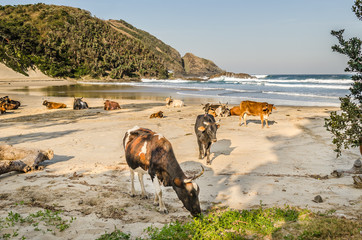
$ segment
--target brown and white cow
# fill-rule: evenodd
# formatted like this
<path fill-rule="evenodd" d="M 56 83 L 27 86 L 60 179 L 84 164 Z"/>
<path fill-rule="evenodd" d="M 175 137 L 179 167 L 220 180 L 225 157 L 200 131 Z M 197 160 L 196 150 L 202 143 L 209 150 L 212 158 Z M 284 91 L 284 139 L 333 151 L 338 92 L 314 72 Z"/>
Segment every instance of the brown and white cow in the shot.
<path fill-rule="evenodd" d="M 161 185 L 166 186 L 172 186 L 178 197 L 182 202 L 185 208 L 194 216 L 196 216 L 201 213 L 200 205 L 198 197 L 200 190 L 198 186 L 193 180 L 202 175 L 204 170 L 196 176 L 192 177 L 187 177 L 182 170 L 176 159 L 170 142 L 160 134 L 158 134 L 148 129 L 136 126 L 126 132 L 123 140 L 123 144 L 125 151 L 126 160 L 131 172 L 131 195 L 135 196 L 134 181 L 134 175 L 137 171 L 142 191 L 142 197 L 146 197 L 146 194 L 143 181 L 143 175 L 147 173 L 150 175 L 155 188 L 155 194 L 154 205 L 159 205 L 159 211 L 166 213 L 168 212 L 162 199 Z"/>
<path fill-rule="evenodd" d="M 262 129 L 264 126 L 264 119 L 265 117 L 266 126 L 269 127 L 268 124 L 268 118 L 271 113 L 273 109 L 276 109 L 273 104 L 269 104 L 266 102 L 243 101 L 242 101 L 240 104 L 240 119 L 239 124 L 241 127 L 241 120 L 243 117 L 244 123 L 244 125 L 247 126 L 246 123 L 246 116 L 249 115 L 256 116 L 260 116 Z"/>
<path fill-rule="evenodd" d="M 104 110 L 114 110 L 121 109 L 121 108 L 118 102 L 107 100 L 105 100 L 104 105 Z"/>
<path fill-rule="evenodd" d="M 53 109 L 66 108 L 66 104 L 53 102 L 49 102 L 46 100 L 44 100 L 43 103 L 43 105 L 47 107 L 49 109 Z"/>

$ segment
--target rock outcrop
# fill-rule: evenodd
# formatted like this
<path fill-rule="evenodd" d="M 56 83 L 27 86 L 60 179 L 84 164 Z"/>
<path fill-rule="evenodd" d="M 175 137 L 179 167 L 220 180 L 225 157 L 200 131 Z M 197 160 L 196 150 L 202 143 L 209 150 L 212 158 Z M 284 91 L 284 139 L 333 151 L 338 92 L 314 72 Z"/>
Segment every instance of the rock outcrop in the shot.
<path fill-rule="evenodd" d="M 237 73 L 227 72 L 223 72 L 221 73 L 215 74 L 211 76 L 210 75 L 210 79 L 215 78 L 222 77 L 220 76 L 231 77 L 245 79 L 252 79 L 257 77 L 255 77 L 245 73 Z"/>
<path fill-rule="evenodd" d="M 208 77 L 212 75 L 220 73 L 224 71 L 218 67 L 215 63 L 209 60 L 202 58 L 198 57 L 191 53 L 186 53 L 182 59 L 183 60 L 184 68 L 186 75 L 190 76 L 201 77 L 206 76 Z"/>

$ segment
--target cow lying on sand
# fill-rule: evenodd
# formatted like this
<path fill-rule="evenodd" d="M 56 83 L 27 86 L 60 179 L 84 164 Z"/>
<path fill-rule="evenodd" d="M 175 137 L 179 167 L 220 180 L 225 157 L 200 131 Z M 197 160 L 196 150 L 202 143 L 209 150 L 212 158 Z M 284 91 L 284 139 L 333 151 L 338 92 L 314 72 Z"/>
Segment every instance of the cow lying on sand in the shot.
<path fill-rule="evenodd" d="M 200 189 L 197 184 L 192 181 L 204 174 L 204 168 L 200 174 L 191 177 L 187 177 L 182 170 L 176 159 L 170 142 L 163 136 L 147 129 L 136 126 L 126 132 L 123 141 L 126 160 L 131 172 L 131 193 L 133 197 L 135 195 L 134 182 L 134 175 L 137 171 L 142 191 L 142 197 L 146 197 L 146 194 L 143 181 L 143 175 L 147 173 L 150 175 L 155 188 L 155 194 L 154 205 L 159 205 L 159 211 L 166 213 L 168 212 L 162 199 L 162 192 L 160 186 L 172 186 L 178 197 L 182 202 L 185 208 L 194 216 L 196 216 L 201 213 L 200 205 L 198 197 Z"/>
<path fill-rule="evenodd" d="M 163 113 L 164 112 L 160 111 L 159 112 L 151 114 L 150 117 L 151 118 L 163 118 Z"/>
<path fill-rule="evenodd" d="M 47 107 L 49 109 L 53 109 L 66 108 L 66 104 L 53 102 L 49 102 L 46 100 L 44 100 L 43 103 L 43 105 Z"/>
<path fill-rule="evenodd" d="M 271 114 L 273 109 L 276 109 L 273 104 L 269 104 L 266 102 L 243 101 L 242 101 L 240 104 L 240 119 L 239 124 L 241 127 L 241 120 L 243 117 L 244 123 L 244 125 L 247 126 L 246 123 L 246 116 L 249 115 L 256 116 L 260 116 L 262 129 L 264 126 L 264 119 L 265 117 L 266 126 L 269 127 L 268 124 L 268 118 L 270 114 Z"/>
<path fill-rule="evenodd" d="M 207 165 L 211 164 L 210 159 L 210 150 L 212 142 L 216 142 L 217 140 L 216 135 L 217 129 L 218 129 L 220 125 L 215 120 L 213 116 L 208 114 L 202 114 L 204 115 L 199 115 L 196 120 L 195 127 L 195 131 L 199 148 L 199 159 L 203 159 L 206 155 L 207 159 Z"/>
<path fill-rule="evenodd" d="M 121 109 L 121 108 L 118 102 L 107 100 L 105 100 L 104 105 L 104 110 L 114 110 Z"/>
<path fill-rule="evenodd" d="M 184 102 L 181 100 L 172 99 L 171 97 L 167 98 L 166 99 L 166 106 L 177 107 L 182 107 L 184 106 Z"/>
<path fill-rule="evenodd" d="M 241 112 L 240 110 L 240 106 L 235 106 L 231 108 L 230 111 L 230 115 L 235 116 L 233 115 L 240 116 Z"/>
<path fill-rule="evenodd" d="M 14 110 L 19 108 L 21 104 L 19 101 L 13 100 L 8 97 L 9 96 L 5 96 L 0 98 L 0 106 L 1 104 L 3 109 L 4 108 L 6 110 Z"/>
<path fill-rule="evenodd" d="M 83 97 L 81 98 L 74 98 L 73 107 L 74 110 L 88 109 L 89 108 L 87 103 L 81 99 L 83 99 Z"/>

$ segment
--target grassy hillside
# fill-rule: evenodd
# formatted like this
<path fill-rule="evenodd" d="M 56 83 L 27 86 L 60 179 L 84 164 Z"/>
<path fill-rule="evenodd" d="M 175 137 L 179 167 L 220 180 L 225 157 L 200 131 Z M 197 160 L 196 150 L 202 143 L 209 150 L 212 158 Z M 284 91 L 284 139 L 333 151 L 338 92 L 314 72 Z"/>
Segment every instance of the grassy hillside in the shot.
<path fill-rule="evenodd" d="M 117 29 L 128 36 L 140 40 L 144 44 L 157 56 L 161 59 L 167 68 L 172 70 L 178 75 L 182 75 L 185 73 L 181 56 L 179 52 L 170 46 L 164 43 L 158 39 L 154 36 L 142 30 L 138 29 L 134 27 L 128 23 L 122 20 L 110 20 L 106 22 L 116 29 Z"/>
<path fill-rule="evenodd" d="M 84 77 L 96 78 L 125 79 L 147 77 L 168 78 L 168 70 L 183 71 L 181 61 L 177 51 L 162 43 L 154 44 L 158 40 L 147 33 L 136 29 L 122 21 L 105 21 L 94 17 L 87 11 L 69 7 L 40 4 L 34 5 L 0 6 L 0 61 L 16 71 L 25 74 L 28 68 L 38 68 L 48 76 L 59 77 L 79 78 Z"/>

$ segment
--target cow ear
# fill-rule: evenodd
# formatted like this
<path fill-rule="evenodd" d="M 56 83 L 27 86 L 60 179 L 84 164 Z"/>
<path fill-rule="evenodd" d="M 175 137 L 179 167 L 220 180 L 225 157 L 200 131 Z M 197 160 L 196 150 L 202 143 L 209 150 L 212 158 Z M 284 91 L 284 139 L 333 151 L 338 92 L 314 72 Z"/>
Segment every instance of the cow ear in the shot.
<path fill-rule="evenodd" d="M 216 124 L 217 128 L 221 127 L 220 126 L 220 124 Z"/>
<path fill-rule="evenodd" d="M 197 129 L 202 132 L 205 131 L 205 127 L 201 126 Z"/>
<path fill-rule="evenodd" d="M 180 178 L 176 177 L 173 181 L 176 186 L 180 188 L 182 188 L 184 184 L 182 180 Z"/>

